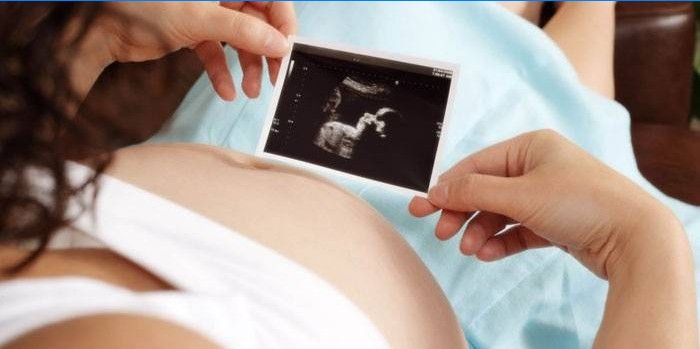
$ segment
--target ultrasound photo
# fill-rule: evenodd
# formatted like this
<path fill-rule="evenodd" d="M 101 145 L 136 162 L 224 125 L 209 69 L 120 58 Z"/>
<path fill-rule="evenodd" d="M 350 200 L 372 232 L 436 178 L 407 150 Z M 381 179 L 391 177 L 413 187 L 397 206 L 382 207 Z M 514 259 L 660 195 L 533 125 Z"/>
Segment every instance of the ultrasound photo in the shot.
<path fill-rule="evenodd" d="M 441 134 L 452 93 L 455 67 L 449 64 L 402 57 L 395 60 L 385 54 L 368 53 L 353 49 L 332 47 L 328 45 L 311 44 L 306 39 L 294 38 L 292 51 L 284 61 L 277 84 L 275 97 L 258 150 L 260 155 L 282 160 L 290 159 L 297 164 L 316 166 L 418 193 L 426 193 L 434 176 Z"/>

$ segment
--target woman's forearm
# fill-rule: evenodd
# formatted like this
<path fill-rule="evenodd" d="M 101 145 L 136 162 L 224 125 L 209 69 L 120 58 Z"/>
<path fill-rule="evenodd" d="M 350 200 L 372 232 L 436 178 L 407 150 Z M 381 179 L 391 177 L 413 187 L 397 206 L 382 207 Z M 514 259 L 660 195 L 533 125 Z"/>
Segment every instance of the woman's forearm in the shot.
<path fill-rule="evenodd" d="M 82 38 L 67 38 L 63 51 L 57 54 L 65 63 L 65 72 L 73 98 L 72 100 L 67 101 L 67 113 L 72 116 L 78 109 L 98 78 L 107 66 L 114 61 L 110 53 L 106 38 L 99 29 L 94 26 L 87 30 Z"/>
<path fill-rule="evenodd" d="M 609 272 L 610 285 L 604 318 L 595 342 L 595 348 L 698 348 L 698 331 L 696 313 L 696 296 L 692 257 L 688 242 L 681 226 L 674 218 L 667 218 L 646 226 L 631 238 Z"/>

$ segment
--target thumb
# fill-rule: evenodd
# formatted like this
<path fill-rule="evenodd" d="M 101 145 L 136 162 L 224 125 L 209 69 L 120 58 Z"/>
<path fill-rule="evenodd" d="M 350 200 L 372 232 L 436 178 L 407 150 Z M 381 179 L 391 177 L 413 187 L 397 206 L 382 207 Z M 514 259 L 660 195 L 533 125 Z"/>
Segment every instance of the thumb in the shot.
<path fill-rule="evenodd" d="M 520 198 L 524 198 L 520 177 L 502 177 L 472 173 L 447 181 L 439 183 L 429 191 L 428 196 L 430 203 L 439 208 L 462 212 L 486 211 L 504 215 L 517 220 L 521 218 L 519 213 L 523 211 L 523 207 L 528 204 Z"/>
<path fill-rule="evenodd" d="M 287 52 L 289 48 L 289 44 L 285 36 L 276 29 L 262 20 L 241 12 L 218 6 L 209 11 L 205 17 L 196 27 L 197 32 L 193 35 L 200 41 L 214 41 L 225 42 L 234 47 L 255 54 L 275 58 L 284 56 Z"/>

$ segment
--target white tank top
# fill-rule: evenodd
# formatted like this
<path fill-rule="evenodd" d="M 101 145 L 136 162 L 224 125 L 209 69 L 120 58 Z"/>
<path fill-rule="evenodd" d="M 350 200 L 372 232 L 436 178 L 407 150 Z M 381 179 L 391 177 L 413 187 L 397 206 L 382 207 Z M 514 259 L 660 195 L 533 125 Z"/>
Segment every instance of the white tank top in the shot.
<path fill-rule="evenodd" d="M 114 178 L 102 176 L 94 214 L 83 214 L 74 225 L 75 229 L 65 229 L 56 236 L 51 248 L 102 246 L 130 260 L 174 286 L 176 291 L 136 292 L 92 279 L 80 277 L 65 277 L 15 280 L 0 283 L 0 346 L 21 335 L 52 323 L 77 317 L 102 313 L 128 313 L 161 318 L 193 330 L 220 346 L 240 349 L 259 348 L 389 348 L 385 339 L 364 313 L 332 286 L 300 265 L 238 233 L 174 203 Z M 72 162 L 68 168 L 72 178 L 87 176 L 92 170 Z"/>

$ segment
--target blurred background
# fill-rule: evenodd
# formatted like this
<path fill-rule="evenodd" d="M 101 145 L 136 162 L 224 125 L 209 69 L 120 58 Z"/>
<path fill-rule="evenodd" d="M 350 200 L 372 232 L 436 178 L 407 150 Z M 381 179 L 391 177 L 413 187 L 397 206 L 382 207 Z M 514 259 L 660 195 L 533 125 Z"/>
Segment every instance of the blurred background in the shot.
<path fill-rule="evenodd" d="M 690 2 L 618 2 L 616 9 L 615 73 L 616 99 L 629 110 L 632 122 L 631 131 L 633 146 L 639 169 L 646 178 L 667 195 L 695 205 L 700 205 L 700 122 L 698 118 L 700 114 L 700 45 L 696 45 L 699 36 L 697 23 L 700 5 Z"/>
<path fill-rule="evenodd" d="M 638 166 L 643 175 L 658 188 L 670 196 L 695 205 L 700 205 L 700 68 L 700 45 L 696 45 L 699 35 L 697 22 L 700 12 L 700 5 L 689 2 L 619 2 L 616 9 L 617 15 L 615 51 L 615 65 L 616 99 L 629 110 L 632 122 L 631 133 Z"/>
<path fill-rule="evenodd" d="M 693 5 L 695 13 L 695 47 L 693 65 L 693 75 L 692 110 L 692 118 L 691 125 L 694 130 L 700 130 L 700 25 L 698 25 L 700 18 L 700 2 L 693 2 Z"/>

